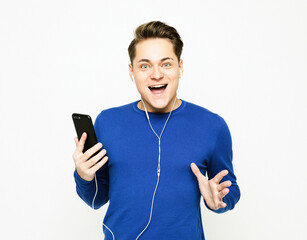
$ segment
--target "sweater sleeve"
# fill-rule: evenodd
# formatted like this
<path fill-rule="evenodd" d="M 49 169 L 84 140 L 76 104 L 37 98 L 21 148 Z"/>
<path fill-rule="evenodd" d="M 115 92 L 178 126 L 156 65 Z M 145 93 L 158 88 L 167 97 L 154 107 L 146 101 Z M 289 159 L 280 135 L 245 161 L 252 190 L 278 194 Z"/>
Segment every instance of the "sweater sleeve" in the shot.
<path fill-rule="evenodd" d="M 222 200 L 228 205 L 224 208 L 221 208 L 217 210 L 211 210 L 218 213 L 223 213 L 234 208 L 235 204 L 239 201 L 240 197 L 240 190 L 238 185 L 236 181 L 236 177 L 234 173 L 232 161 L 233 159 L 232 144 L 231 135 L 228 127 L 226 123 L 222 117 L 220 117 L 221 124 L 220 129 L 217 136 L 213 152 L 211 157 L 209 161 L 208 168 L 207 172 L 209 180 L 213 178 L 222 170 L 227 169 L 229 173 L 222 179 L 220 183 L 229 180 L 233 183 L 229 188 L 229 193 Z M 210 209 L 204 200 L 206 206 Z"/>
<path fill-rule="evenodd" d="M 96 193 L 96 187 L 95 178 L 91 181 L 87 181 L 81 178 L 75 169 L 74 173 L 74 177 L 76 184 L 76 189 L 77 193 L 82 200 L 88 205 L 97 209 L 104 205 L 104 204 L 108 202 L 109 198 L 109 176 L 108 161 L 96 172 L 97 186 L 97 194 L 94 200 L 94 197 Z M 101 128 L 98 117 L 95 122 L 94 127 L 96 134 L 98 142 L 102 142 L 101 139 Z"/>

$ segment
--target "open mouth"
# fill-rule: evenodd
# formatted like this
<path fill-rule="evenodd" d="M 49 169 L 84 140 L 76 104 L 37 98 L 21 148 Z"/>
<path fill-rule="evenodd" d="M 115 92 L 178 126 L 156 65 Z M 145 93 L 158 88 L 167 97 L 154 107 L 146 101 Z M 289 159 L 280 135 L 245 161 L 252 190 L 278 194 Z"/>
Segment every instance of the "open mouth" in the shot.
<path fill-rule="evenodd" d="M 166 88 L 168 84 L 162 84 L 160 85 L 150 86 L 149 89 L 150 89 L 152 93 L 157 94 L 162 94 Z"/>

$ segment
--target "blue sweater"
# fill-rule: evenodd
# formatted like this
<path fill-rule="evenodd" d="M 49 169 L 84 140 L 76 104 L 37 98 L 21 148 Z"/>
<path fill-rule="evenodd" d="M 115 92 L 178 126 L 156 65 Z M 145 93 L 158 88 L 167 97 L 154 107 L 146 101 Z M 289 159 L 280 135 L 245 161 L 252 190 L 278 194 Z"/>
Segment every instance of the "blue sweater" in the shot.
<path fill-rule="evenodd" d="M 230 132 L 226 123 L 222 117 L 204 108 L 182 100 L 182 104 L 173 111 L 161 138 L 161 173 L 158 187 L 155 198 L 151 222 L 148 228 L 141 236 L 140 240 L 205 240 L 201 218 L 200 201 L 204 201 L 200 193 L 197 179 L 189 166 L 194 161 L 202 173 L 207 174 L 210 179 L 223 169 L 227 169 L 230 173 L 220 181 L 231 180 L 230 192 L 222 199 L 228 205 L 224 208 L 213 211 L 219 214 L 233 209 L 240 197 L 240 191 L 236 181 L 232 163 L 232 144 Z M 157 180 L 158 148 L 158 139 L 151 129 L 147 120 L 145 112 L 139 109 L 136 101 L 126 105 L 104 110 L 97 117 L 94 126 L 98 141 L 102 143 L 110 160 L 96 173 L 98 185 L 98 193 L 95 199 L 95 209 L 99 208 L 109 201 L 109 205 L 103 223 L 112 230 L 116 240 L 134 240 L 147 224 L 149 219 L 152 199 Z M 94 180 L 89 182 L 81 179 L 75 170 L 76 189 L 79 196 L 91 207 L 96 189 Z M 169 113 L 149 113 L 150 121 L 156 133 L 160 135 Z M 113 238 L 109 230 L 103 225 L 105 240 L 112 240 Z"/>

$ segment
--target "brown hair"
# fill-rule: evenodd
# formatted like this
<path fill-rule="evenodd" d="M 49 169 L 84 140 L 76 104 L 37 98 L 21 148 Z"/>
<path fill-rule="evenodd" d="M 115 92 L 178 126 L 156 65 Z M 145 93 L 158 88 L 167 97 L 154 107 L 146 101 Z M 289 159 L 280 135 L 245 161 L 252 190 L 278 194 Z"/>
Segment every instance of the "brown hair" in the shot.
<path fill-rule="evenodd" d="M 177 57 L 179 62 L 182 51 L 183 45 L 183 43 L 176 29 L 162 22 L 158 21 L 153 21 L 143 24 L 136 28 L 135 32 L 134 33 L 135 38 L 132 40 L 128 48 L 129 57 L 132 65 L 135 57 L 136 51 L 135 47 L 140 41 L 145 40 L 151 38 L 166 38 L 170 39 L 173 45 L 174 51 Z"/>

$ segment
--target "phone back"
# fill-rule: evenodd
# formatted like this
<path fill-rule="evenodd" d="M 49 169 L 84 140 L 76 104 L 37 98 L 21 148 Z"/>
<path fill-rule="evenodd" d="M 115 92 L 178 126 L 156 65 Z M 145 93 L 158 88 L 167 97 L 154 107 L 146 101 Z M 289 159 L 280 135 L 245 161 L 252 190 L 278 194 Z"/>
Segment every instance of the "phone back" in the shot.
<path fill-rule="evenodd" d="M 98 143 L 94 128 L 91 117 L 89 115 L 74 113 L 73 112 L 72 116 L 75 127 L 79 141 L 82 135 L 84 131 L 85 132 L 87 133 L 87 139 L 86 139 L 83 151 L 83 153 L 87 150 L 93 146 L 97 143 Z"/>

